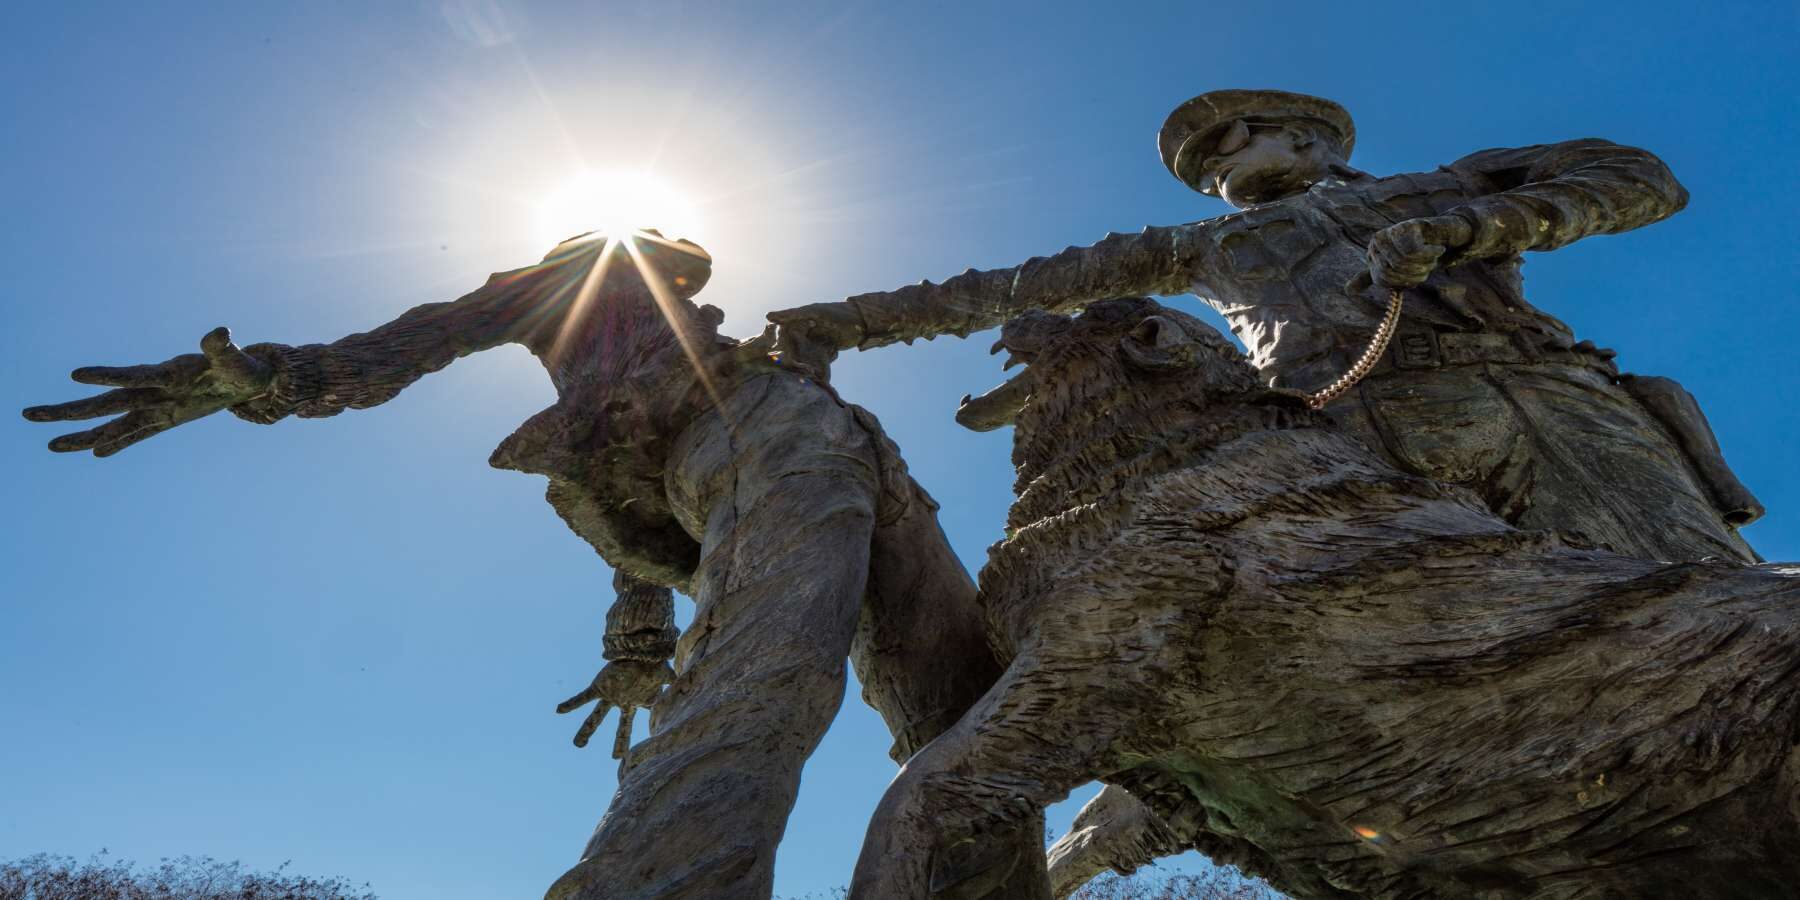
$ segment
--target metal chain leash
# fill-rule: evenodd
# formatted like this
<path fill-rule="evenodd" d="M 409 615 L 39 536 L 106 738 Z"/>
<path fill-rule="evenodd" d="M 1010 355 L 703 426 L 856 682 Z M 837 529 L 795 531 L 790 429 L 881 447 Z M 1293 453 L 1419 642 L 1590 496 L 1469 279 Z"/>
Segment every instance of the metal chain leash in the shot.
<path fill-rule="evenodd" d="M 1372 371 L 1386 350 L 1396 330 L 1403 303 L 1402 293 L 1396 289 L 1390 291 L 1390 297 L 1385 315 L 1366 349 L 1353 366 L 1329 386 L 1307 397 L 1308 406 L 1314 410 L 1321 410 L 1328 404 L 1348 391 Z"/>

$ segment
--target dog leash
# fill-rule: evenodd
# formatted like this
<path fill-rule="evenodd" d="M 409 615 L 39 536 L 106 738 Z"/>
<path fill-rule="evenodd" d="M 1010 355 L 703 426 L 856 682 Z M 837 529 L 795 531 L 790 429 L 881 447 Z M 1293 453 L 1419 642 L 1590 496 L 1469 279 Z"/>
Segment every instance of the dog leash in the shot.
<path fill-rule="evenodd" d="M 1371 372 L 1387 349 L 1396 330 L 1403 303 L 1402 293 L 1397 289 L 1391 290 L 1386 312 L 1363 354 L 1343 375 L 1323 389 L 1307 396 L 1308 407 L 1314 410 L 1321 410 L 1328 404 L 1348 391 Z"/>

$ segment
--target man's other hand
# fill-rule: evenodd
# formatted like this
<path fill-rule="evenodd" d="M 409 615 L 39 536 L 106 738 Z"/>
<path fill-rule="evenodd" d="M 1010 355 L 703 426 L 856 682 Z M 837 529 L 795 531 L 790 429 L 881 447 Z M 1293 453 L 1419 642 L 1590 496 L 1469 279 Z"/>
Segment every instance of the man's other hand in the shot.
<path fill-rule="evenodd" d="M 674 672 L 668 663 L 633 660 L 615 660 L 603 667 L 587 688 L 559 704 L 556 709 L 558 714 L 565 714 L 592 702 L 599 701 L 579 728 L 573 740 L 576 747 L 585 747 L 611 708 L 616 707 L 621 711 L 612 754 L 613 758 L 622 759 L 629 748 L 633 719 L 637 708 L 648 708 L 656 702 L 664 686 L 673 680 Z"/>

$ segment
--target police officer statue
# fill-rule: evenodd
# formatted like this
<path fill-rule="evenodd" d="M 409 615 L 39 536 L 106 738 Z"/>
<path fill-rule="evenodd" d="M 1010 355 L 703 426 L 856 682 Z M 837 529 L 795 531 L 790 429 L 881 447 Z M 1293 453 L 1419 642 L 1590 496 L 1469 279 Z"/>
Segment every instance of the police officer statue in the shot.
<path fill-rule="evenodd" d="M 1594 139 L 1474 153 L 1432 172 L 1375 177 L 1347 165 L 1356 132 L 1347 111 L 1327 99 L 1275 90 L 1221 90 L 1194 97 L 1171 113 L 1158 136 L 1162 160 L 1173 174 L 1192 189 L 1222 198 L 1241 211 L 1204 221 L 1121 234 L 1006 269 L 967 272 L 946 280 L 776 312 L 770 319 L 842 348 L 867 348 L 941 334 L 968 335 L 1032 309 L 1068 311 L 1090 301 L 1122 295 L 1194 293 L 1226 316 L 1264 378 L 1277 386 L 1317 391 L 1354 366 L 1383 317 L 1390 290 L 1402 291 L 1403 310 L 1392 342 L 1365 380 L 1327 407 L 1336 419 L 1408 471 L 1472 487 L 1499 513 L 1521 527 L 1559 530 L 1577 541 L 1654 559 L 1756 559 L 1734 528 L 1758 518 L 1762 508 L 1731 474 L 1693 398 L 1668 379 L 1620 376 L 1611 352 L 1574 339 L 1568 326 L 1531 305 L 1521 293 L 1521 252 L 1554 249 L 1590 235 L 1622 232 L 1663 219 L 1684 207 L 1688 195 L 1662 162 L 1647 152 Z"/>

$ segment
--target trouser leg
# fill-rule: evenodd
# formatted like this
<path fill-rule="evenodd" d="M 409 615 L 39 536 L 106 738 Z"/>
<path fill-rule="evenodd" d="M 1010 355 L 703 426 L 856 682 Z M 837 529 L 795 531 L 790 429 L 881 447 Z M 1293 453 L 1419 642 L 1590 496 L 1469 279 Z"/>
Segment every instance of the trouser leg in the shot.
<path fill-rule="evenodd" d="M 1715 508 L 1684 455 L 1664 431 L 1635 401 L 1597 372 L 1573 367 L 1492 365 L 1404 371 L 1370 379 L 1358 389 L 1356 400 L 1332 411 L 1340 423 L 1406 470 L 1475 489 L 1495 512 L 1521 528 L 1559 531 L 1577 540 L 1635 557 L 1677 561 L 1714 557 L 1748 562 L 1756 557 Z"/>
<path fill-rule="evenodd" d="M 842 700 L 846 659 L 864 590 L 876 492 L 874 459 L 867 437 L 817 388 L 797 393 L 788 385 L 743 387 L 704 434 L 684 436 L 677 454 L 684 470 L 672 477 L 672 495 L 687 492 L 707 512 L 702 557 L 694 583 L 697 614 L 678 648 L 676 679 L 656 708 L 650 738 L 632 751 L 611 806 L 589 842 L 583 859 L 550 893 L 573 900 L 675 898 L 770 897 L 775 853 L 798 790 L 801 767 L 826 731 Z"/>
<path fill-rule="evenodd" d="M 1513 403 L 1532 436 L 1532 452 L 1552 464 L 1538 466 L 1529 503 L 1517 522 L 1523 528 L 1563 528 L 1581 533 L 1587 540 L 1627 555 L 1677 562 L 1711 557 L 1742 562 L 1756 562 L 1755 555 L 1717 509 L 1686 457 L 1663 428 L 1623 391 L 1586 370 L 1516 367 L 1497 373 L 1500 388 Z"/>

